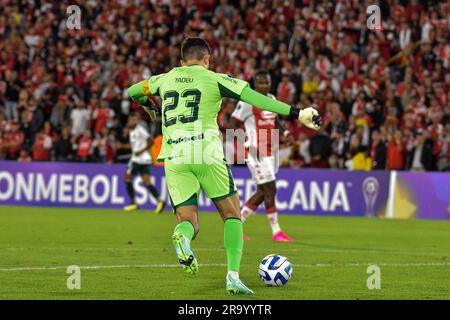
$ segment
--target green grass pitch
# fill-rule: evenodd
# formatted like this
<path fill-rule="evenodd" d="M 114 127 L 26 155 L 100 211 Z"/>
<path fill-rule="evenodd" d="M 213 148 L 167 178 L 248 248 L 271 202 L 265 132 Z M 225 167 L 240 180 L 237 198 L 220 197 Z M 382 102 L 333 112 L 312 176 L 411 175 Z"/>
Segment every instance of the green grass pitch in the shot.
<path fill-rule="evenodd" d="M 259 299 L 450 299 L 450 221 L 432 221 L 416 220 L 400 221 L 379 219 L 280 215 L 280 223 L 286 233 L 294 237 L 295 243 L 274 243 L 270 236 L 270 228 L 264 215 L 252 216 L 244 226 L 244 231 L 252 238 L 245 245 L 240 275 L 244 282 L 255 291 L 255 296 L 228 296 L 225 291 L 226 258 L 223 243 L 223 224 L 217 213 L 200 213 L 201 231 L 192 244 L 200 264 L 199 273 L 194 276 L 185 275 L 178 265 L 171 241 L 175 218 L 171 212 L 155 215 L 148 211 L 126 213 L 115 210 L 14 207 L 0 206 L 0 299 Z M 293 265 L 293 275 L 287 286 L 278 288 L 265 287 L 258 277 L 257 270 L 260 260 L 270 252 L 287 256 Z M 68 290 L 66 284 L 68 276 L 66 268 L 70 265 L 81 266 L 81 290 Z M 381 270 L 381 289 L 369 290 L 367 286 L 368 264 L 377 264 Z"/>

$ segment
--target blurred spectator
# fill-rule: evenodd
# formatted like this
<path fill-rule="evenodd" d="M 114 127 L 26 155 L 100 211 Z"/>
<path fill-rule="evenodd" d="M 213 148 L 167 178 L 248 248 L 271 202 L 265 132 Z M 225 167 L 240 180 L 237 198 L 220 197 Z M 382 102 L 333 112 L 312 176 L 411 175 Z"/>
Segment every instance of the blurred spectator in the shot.
<path fill-rule="evenodd" d="M 423 132 L 419 132 L 415 139 L 414 145 L 412 149 L 408 152 L 408 169 L 415 171 L 428 171 L 433 169 L 433 165 L 434 161 L 433 157 L 432 142 L 429 140 L 427 140 Z"/>
<path fill-rule="evenodd" d="M 116 143 L 116 157 L 117 161 L 123 163 L 127 163 L 131 154 L 131 148 L 129 140 L 129 128 L 125 127 L 122 132 L 117 138 Z"/>
<path fill-rule="evenodd" d="M 309 95 L 313 92 L 319 89 L 319 84 L 318 77 L 317 75 L 313 75 L 311 71 L 308 69 L 305 73 L 303 78 L 302 91 L 304 94 Z"/>
<path fill-rule="evenodd" d="M 372 161 L 368 154 L 367 149 L 365 146 L 360 145 L 356 153 L 351 159 L 346 162 L 346 165 L 349 170 L 363 170 L 368 171 L 372 169 Z"/>
<path fill-rule="evenodd" d="M 33 143 L 36 135 L 42 128 L 43 125 L 45 121 L 45 115 L 41 107 L 36 104 L 36 99 L 32 98 L 31 97 L 29 106 L 27 110 L 28 116 L 30 120 L 29 121 L 30 139 L 30 143 Z"/>
<path fill-rule="evenodd" d="M 405 169 L 405 147 L 403 143 L 401 130 L 397 130 L 394 135 L 391 139 L 388 145 L 387 150 L 387 168 L 390 170 L 401 170 Z"/>
<path fill-rule="evenodd" d="M 93 155 L 93 141 L 91 131 L 87 130 L 85 132 L 78 141 L 76 145 L 76 156 L 77 154 L 76 160 L 80 162 L 89 162 L 93 160 L 92 153 Z"/>
<path fill-rule="evenodd" d="M 403 50 L 410 44 L 411 40 L 411 30 L 408 26 L 408 23 L 405 21 L 401 23 L 399 35 L 399 44 L 401 49 Z"/>
<path fill-rule="evenodd" d="M 6 79 L 6 88 L 4 93 L 5 103 L 6 114 L 6 118 L 10 120 L 18 120 L 18 112 L 17 107 L 19 98 L 19 94 L 21 86 L 21 84 L 17 76 L 17 71 L 8 71 L 5 73 Z"/>
<path fill-rule="evenodd" d="M 372 134 L 372 142 L 370 154 L 372 162 L 372 168 L 375 169 L 380 170 L 384 170 L 386 167 L 386 160 L 387 150 L 386 143 L 380 133 L 380 132 L 375 130 Z"/>
<path fill-rule="evenodd" d="M 92 115 L 92 117 L 94 120 L 94 131 L 95 133 L 99 133 L 105 128 L 108 126 L 111 126 L 111 121 L 114 116 L 114 112 L 113 110 L 108 108 L 107 105 L 107 101 L 103 100 L 100 103 L 100 108 L 95 109 Z"/>
<path fill-rule="evenodd" d="M 69 161 L 73 160 L 73 153 L 72 149 L 73 143 L 72 139 L 70 136 L 70 132 L 68 127 L 64 127 L 61 132 L 61 136 L 56 141 L 54 147 L 54 159 L 57 161 Z"/>
<path fill-rule="evenodd" d="M 333 167 L 338 168 L 344 168 L 344 164 L 346 160 L 347 155 L 349 151 L 349 144 L 348 137 L 346 137 L 346 127 L 345 123 L 341 122 L 342 123 L 338 124 L 334 133 L 332 136 L 333 139 L 331 149 L 332 147 L 332 153 L 334 157 L 334 161 L 336 162 Z"/>
<path fill-rule="evenodd" d="M 289 76 L 286 74 L 284 74 L 280 83 L 278 86 L 277 91 L 277 99 L 284 102 L 288 104 L 292 104 L 293 102 L 294 96 L 296 91 L 293 83 L 289 80 Z"/>
<path fill-rule="evenodd" d="M 295 142 L 290 149 L 290 152 L 287 157 L 282 163 L 281 161 L 281 167 L 286 167 L 297 168 L 304 167 L 304 160 L 299 151 L 299 145 Z"/>
<path fill-rule="evenodd" d="M 442 171 L 450 171 L 450 121 L 448 124 L 447 122 L 445 129 L 442 134 L 439 138 L 438 143 L 437 142 L 439 148 L 437 165 L 439 170 Z"/>
<path fill-rule="evenodd" d="M 86 132 L 86 131 L 89 127 L 90 116 L 90 112 L 84 107 L 84 103 L 81 101 L 77 101 L 76 104 L 76 108 L 72 110 L 70 117 L 71 121 L 71 128 L 72 128 L 71 132 L 72 136 L 77 137 L 81 135 Z"/>
<path fill-rule="evenodd" d="M 97 161 L 103 163 L 107 162 L 108 163 L 113 163 L 115 156 L 115 150 L 114 148 L 115 144 L 115 140 L 113 135 L 111 135 L 108 128 L 104 127 L 101 132 L 97 135 L 93 144 L 93 147 L 96 148 L 97 154 Z"/>
<path fill-rule="evenodd" d="M 314 135 L 310 140 L 309 148 L 309 152 L 311 156 L 311 162 L 310 166 L 314 168 L 328 168 L 329 166 L 328 159 L 331 154 L 331 144 L 332 142 L 330 137 L 326 133 L 322 127 L 317 134 Z"/>
<path fill-rule="evenodd" d="M 231 20 L 232 19 L 234 14 L 233 9 L 234 8 L 230 5 L 229 5 L 227 0 L 220 0 L 220 4 L 215 8 L 214 12 L 214 16 L 220 18 L 224 17 Z"/>
<path fill-rule="evenodd" d="M 44 132 L 40 132 L 37 136 L 32 148 L 32 155 L 33 161 L 48 161 L 50 160 L 51 152 L 52 144 L 53 146 L 52 140 L 50 136 Z"/>
<path fill-rule="evenodd" d="M 24 133 L 25 137 L 25 139 L 23 143 L 23 147 L 28 149 L 29 150 L 30 150 L 32 145 L 31 141 L 32 137 L 34 140 L 34 133 L 32 132 L 31 121 L 30 113 L 28 109 L 25 109 L 21 112 L 20 117 L 20 131 Z"/>
<path fill-rule="evenodd" d="M 50 120 L 53 126 L 58 130 L 60 130 L 64 124 L 68 123 L 70 113 L 70 109 L 69 102 L 66 96 L 62 95 L 60 95 L 55 105 L 52 109 Z"/>
<path fill-rule="evenodd" d="M 5 134 L 4 139 L 4 143 L 6 154 L 6 160 L 16 160 L 19 155 L 22 145 L 25 140 L 25 136 L 23 132 L 19 131 L 19 124 L 16 120 L 11 123 L 10 131 Z"/>
<path fill-rule="evenodd" d="M 310 141 L 307 137 L 305 133 L 300 133 L 298 143 L 298 152 L 301 157 L 302 157 L 303 161 L 303 166 L 309 166 L 311 162 L 310 145 Z"/>
<path fill-rule="evenodd" d="M 31 162 L 32 160 L 32 159 L 29 154 L 28 150 L 24 149 L 23 148 L 20 152 L 19 158 L 16 160 L 19 162 Z"/>

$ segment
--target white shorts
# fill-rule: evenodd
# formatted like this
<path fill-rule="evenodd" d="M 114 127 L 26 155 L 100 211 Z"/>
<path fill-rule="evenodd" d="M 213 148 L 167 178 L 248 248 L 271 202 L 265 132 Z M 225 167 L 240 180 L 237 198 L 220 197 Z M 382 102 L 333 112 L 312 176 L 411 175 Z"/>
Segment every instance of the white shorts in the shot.
<path fill-rule="evenodd" d="M 249 168 L 252 174 L 253 179 L 257 185 L 263 184 L 274 181 L 276 179 L 275 175 L 278 170 L 278 165 L 276 159 L 277 158 L 273 156 L 261 157 L 258 160 L 253 157 L 249 156 L 246 160 L 248 168 Z"/>

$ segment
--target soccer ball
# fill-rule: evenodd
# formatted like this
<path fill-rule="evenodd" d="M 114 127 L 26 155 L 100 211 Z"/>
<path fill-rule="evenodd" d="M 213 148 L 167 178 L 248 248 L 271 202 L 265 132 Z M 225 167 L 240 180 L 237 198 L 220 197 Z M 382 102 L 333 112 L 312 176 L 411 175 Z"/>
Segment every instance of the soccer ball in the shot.
<path fill-rule="evenodd" d="M 258 271 L 260 279 L 268 286 L 282 286 L 286 284 L 291 277 L 292 273 L 292 267 L 290 263 L 286 257 L 279 255 L 275 254 L 271 254 L 263 258 L 259 266 L 259 270 Z"/>

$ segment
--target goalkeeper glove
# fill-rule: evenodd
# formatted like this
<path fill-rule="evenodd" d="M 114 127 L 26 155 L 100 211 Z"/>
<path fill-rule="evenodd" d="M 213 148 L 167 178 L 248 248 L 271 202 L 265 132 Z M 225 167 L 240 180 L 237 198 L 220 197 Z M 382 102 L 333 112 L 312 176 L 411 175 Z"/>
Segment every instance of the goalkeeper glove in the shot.
<path fill-rule="evenodd" d="M 316 130 L 316 131 L 319 130 L 322 124 L 322 120 L 317 110 L 313 107 L 307 107 L 307 108 L 299 110 L 298 120 L 304 125 L 309 128 Z"/>

